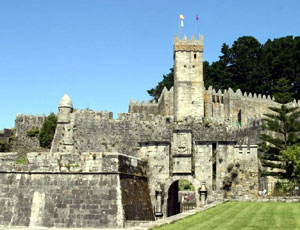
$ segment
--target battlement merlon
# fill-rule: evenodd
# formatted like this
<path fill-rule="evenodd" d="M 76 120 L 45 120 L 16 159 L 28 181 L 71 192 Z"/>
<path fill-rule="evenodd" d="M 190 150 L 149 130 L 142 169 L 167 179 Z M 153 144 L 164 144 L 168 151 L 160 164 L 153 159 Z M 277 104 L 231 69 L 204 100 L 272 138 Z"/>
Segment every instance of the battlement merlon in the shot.
<path fill-rule="evenodd" d="M 177 36 L 179 35 L 175 35 L 174 38 L 174 52 L 180 51 L 184 51 L 191 52 L 191 51 L 196 52 L 203 52 L 203 35 L 200 35 L 198 41 L 194 35 L 191 38 L 191 40 L 188 40 L 186 35 L 185 34 L 182 40 Z"/>

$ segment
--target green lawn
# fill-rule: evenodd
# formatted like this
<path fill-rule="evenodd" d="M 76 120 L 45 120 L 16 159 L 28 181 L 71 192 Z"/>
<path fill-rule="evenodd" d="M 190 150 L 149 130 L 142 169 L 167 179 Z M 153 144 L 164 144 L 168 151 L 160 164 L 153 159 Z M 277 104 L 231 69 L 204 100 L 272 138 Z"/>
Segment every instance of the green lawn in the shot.
<path fill-rule="evenodd" d="M 205 211 L 196 214 L 169 225 L 165 225 L 154 229 L 169 230 L 189 230 L 193 229 L 198 230 L 234 230 L 241 229 L 254 230 L 279 229 L 283 230 L 294 229 L 300 229 L 300 203 L 261 203 L 239 202 L 228 202 Z"/>

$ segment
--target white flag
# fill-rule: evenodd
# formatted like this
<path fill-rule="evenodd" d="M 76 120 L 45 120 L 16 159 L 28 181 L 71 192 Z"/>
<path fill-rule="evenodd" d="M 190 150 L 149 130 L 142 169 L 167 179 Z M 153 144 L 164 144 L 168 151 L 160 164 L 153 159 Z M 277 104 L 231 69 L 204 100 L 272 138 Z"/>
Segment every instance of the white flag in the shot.
<path fill-rule="evenodd" d="M 180 22 L 180 26 L 183 27 L 184 27 L 184 23 L 182 19 Z"/>

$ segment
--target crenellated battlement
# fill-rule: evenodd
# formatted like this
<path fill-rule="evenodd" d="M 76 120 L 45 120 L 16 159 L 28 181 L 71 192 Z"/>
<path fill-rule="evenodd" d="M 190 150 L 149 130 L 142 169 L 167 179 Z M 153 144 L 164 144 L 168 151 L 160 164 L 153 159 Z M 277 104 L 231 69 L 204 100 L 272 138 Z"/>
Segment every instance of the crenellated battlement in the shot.
<path fill-rule="evenodd" d="M 199 52 L 203 52 L 203 35 L 200 35 L 198 41 L 194 35 L 193 35 L 189 41 L 186 35 L 183 36 L 183 39 L 180 39 L 177 34 L 174 37 L 174 52 L 180 51 L 184 51 L 191 52 L 189 51 Z"/>
<path fill-rule="evenodd" d="M 36 115 L 32 115 L 31 113 L 29 114 L 17 114 L 16 119 L 16 120 L 26 122 L 24 121 L 32 120 L 36 120 L 45 119 L 46 117 L 46 115 L 44 114 L 40 115 L 37 113 Z"/>
<path fill-rule="evenodd" d="M 244 92 L 244 93 L 239 89 L 238 89 L 235 91 L 230 88 L 223 91 L 219 89 L 216 93 L 216 90 L 210 86 L 207 90 L 206 88 L 206 93 L 210 94 L 212 97 L 212 101 L 218 102 L 222 100 L 217 100 L 216 97 L 225 98 L 223 97 L 239 98 L 243 100 L 248 100 L 267 101 L 271 103 L 271 104 L 275 102 L 275 98 L 270 96 L 271 95 L 264 95 L 253 93 L 255 94 Z M 295 100 L 294 103 L 296 103 Z"/>

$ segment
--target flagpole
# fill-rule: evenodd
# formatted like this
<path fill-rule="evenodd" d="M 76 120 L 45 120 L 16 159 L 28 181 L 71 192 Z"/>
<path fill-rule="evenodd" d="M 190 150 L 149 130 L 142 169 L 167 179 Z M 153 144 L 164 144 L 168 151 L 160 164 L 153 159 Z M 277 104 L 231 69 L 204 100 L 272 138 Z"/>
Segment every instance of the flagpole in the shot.
<path fill-rule="evenodd" d="M 195 27 L 195 35 L 196 37 L 198 32 L 197 29 L 198 21 L 199 19 L 198 14 L 196 14 L 196 20 L 195 24 L 196 22 Z"/>

